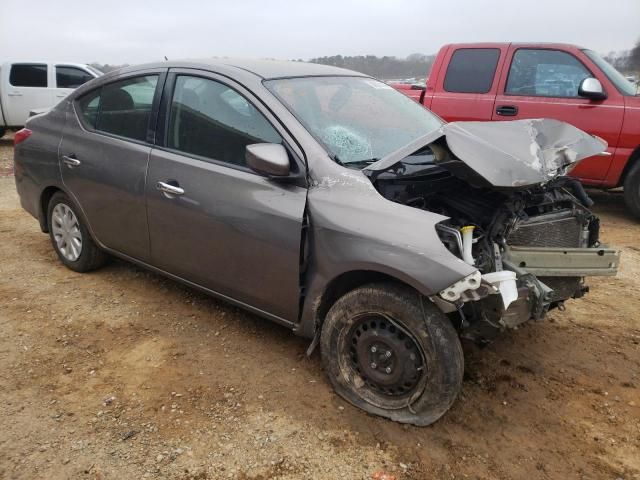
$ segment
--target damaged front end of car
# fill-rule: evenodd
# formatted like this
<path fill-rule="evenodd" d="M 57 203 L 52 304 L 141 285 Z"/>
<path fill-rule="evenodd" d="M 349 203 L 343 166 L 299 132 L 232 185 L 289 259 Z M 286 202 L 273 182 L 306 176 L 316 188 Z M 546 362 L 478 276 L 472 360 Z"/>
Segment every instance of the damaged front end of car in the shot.
<path fill-rule="evenodd" d="M 451 316 L 461 335 L 480 343 L 490 342 L 501 330 L 515 327 L 531 319 L 541 319 L 553 308 L 563 309 L 566 299 L 582 297 L 588 290 L 583 277 L 597 275 L 616 275 L 620 253 L 599 243 L 599 219 L 589 210 L 591 202 L 578 181 L 565 176 L 580 160 L 604 152 L 607 143 L 567 124 L 556 120 L 536 119 L 507 122 L 463 122 L 447 124 L 364 169 L 378 191 L 389 200 L 449 217 L 436 225 L 439 238 L 451 253 L 478 270 L 430 297 L 441 310 Z"/>

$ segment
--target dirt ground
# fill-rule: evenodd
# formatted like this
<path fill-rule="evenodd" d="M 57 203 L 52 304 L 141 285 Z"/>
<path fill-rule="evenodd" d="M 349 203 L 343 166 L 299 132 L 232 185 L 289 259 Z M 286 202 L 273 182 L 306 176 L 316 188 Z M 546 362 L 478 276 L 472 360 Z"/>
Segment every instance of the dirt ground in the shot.
<path fill-rule="evenodd" d="M 386 472 L 400 479 L 640 479 L 640 223 L 627 214 L 620 194 L 594 193 L 605 241 L 623 249 L 623 263 L 618 278 L 590 279 L 591 293 L 584 299 L 568 302 L 567 310 L 508 333 L 484 350 L 465 344 L 466 371 L 462 394 L 449 413 L 435 425 L 425 428 L 403 426 L 365 414 L 336 397 L 324 376 L 317 351 L 310 360 L 303 356 L 308 343 L 283 328 L 118 260 L 91 274 L 77 274 L 61 266 L 35 219 L 21 210 L 10 171 L 12 153 L 7 139 L 0 146 L 0 478 L 98 479 L 161 478 L 192 479 L 371 479 L 376 472 Z"/>

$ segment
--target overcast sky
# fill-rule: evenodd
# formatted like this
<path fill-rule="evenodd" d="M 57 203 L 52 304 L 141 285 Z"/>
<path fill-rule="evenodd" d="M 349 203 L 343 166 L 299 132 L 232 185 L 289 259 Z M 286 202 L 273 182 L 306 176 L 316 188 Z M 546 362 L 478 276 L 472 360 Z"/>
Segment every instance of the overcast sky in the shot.
<path fill-rule="evenodd" d="M 110 63 L 115 64 L 151 61 L 167 57 L 171 59 L 222 56 L 293 59 L 339 54 L 348 55 L 364 54 L 405 56 L 411 53 L 435 53 L 442 44 L 454 42 L 487 41 L 539 41 L 576 43 L 603 53 L 631 48 L 640 37 L 640 0 L 608 0 L 604 2 L 585 0 L 442 0 L 438 1 L 412 0 L 305 0 L 290 1 L 274 0 L 155 0 L 146 2 L 139 0 L 30 0 L 26 2 L 0 0 L 0 61 L 22 59 Z"/>

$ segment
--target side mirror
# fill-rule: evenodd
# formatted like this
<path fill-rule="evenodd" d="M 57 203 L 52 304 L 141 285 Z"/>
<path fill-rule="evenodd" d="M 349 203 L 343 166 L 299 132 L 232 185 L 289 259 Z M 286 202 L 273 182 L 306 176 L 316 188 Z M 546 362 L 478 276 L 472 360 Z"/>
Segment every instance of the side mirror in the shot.
<path fill-rule="evenodd" d="M 607 98 L 607 96 L 599 80 L 591 77 L 583 79 L 579 87 L 578 94 L 583 97 L 588 98 L 592 100 L 603 100 Z"/>
<path fill-rule="evenodd" d="M 289 157 L 285 148 L 281 144 L 265 143 L 247 145 L 245 152 L 245 157 L 247 166 L 256 172 L 267 176 L 282 177 L 289 175 L 290 169 Z"/>

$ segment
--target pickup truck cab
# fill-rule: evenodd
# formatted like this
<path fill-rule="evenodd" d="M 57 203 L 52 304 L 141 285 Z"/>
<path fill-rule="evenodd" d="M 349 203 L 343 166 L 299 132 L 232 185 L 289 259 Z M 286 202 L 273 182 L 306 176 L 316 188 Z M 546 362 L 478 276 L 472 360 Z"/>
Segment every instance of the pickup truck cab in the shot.
<path fill-rule="evenodd" d="M 607 155 L 601 155 L 585 159 L 570 173 L 587 185 L 604 188 L 625 187 L 625 198 L 628 206 L 635 215 L 640 216 L 640 99 L 636 86 L 592 50 L 566 44 L 538 43 L 476 43 L 444 45 L 440 50 L 430 71 L 425 89 L 397 88 L 402 92 L 415 99 L 447 121 L 473 120 L 484 121 L 535 118 L 552 118 L 570 123 L 582 130 L 602 138 L 608 143 Z"/>
<path fill-rule="evenodd" d="M 0 138 L 4 135 L 6 129 L 24 126 L 31 110 L 50 108 L 63 99 L 76 88 L 90 80 L 101 76 L 102 72 L 88 65 L 84 64 L 61 62 L 11 62 L 0 65 Z"/>

